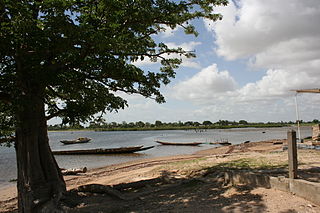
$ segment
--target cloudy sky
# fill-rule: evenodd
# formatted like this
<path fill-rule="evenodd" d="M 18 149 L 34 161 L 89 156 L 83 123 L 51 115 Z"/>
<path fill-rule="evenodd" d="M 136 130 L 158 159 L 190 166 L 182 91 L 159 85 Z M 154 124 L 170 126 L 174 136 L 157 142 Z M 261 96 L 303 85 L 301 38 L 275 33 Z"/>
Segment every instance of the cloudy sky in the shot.
<path fill-rule="evenodd" d="M 181 46 L 188 50 L 195 50 L 197 55 L 196 59 L 187 59 L 177 71 L 176 78 L 167 86 L 161 89 L 168 102 L 159 105 L 153 101 L 137 96 L 125 96 L 129 103 L 129 108 L 105 116 L 108 122 L 137 121 L 152 122 L 159 120 L 167 122 L 176 121 L 198 121 L 237 120 L 244 119 L 251 122 L 264 121 L 285 121 L 296 120 L 295 109 L 295 93 L 290 90 L 298 89 L 319 88 L 320 72 L 320 7 L 319 0 L 232 0 L 227 7 L 220 7 L 215 10 L 223 15 L 223 20 L 215 23 L 207 20 L 198 20 L 194 22 L 200 34 L 198 37 L 183 34 L 182 29 L 169 30 L 159 35 L 157 39 L 164 41 L 171 46 Z M 304 120 L 319 119 L 320 94 L 299 94 L 298 98 L 300 118 Z M 159 69 L 159 64 L 151 64 L 146 60 L 135 64 L 147 70 L 155 70 Z"/>

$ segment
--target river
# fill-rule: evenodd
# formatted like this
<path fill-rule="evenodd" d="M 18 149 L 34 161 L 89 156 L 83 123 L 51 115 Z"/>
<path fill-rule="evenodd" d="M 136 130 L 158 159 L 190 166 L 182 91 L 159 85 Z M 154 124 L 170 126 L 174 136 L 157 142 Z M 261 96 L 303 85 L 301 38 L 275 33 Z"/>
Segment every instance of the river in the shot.
<path fill-rule="evenodd" d="M 176 142 L 202 142 L 206 143 L 216 141 L 227 140 L 233 144 L 243 143 L 245 141 L 260 141 L 274 139 L 283 139 L 287 137 L 287 130 L 296 128 L 282 127 L 284 128 L 250 128 L 228 129 L 215 129 L 202 131 L 188 130 L 189 131 L 181 130 L 145 131 L 122 131 L 106 132 L 84 131 L 74 131 L 48 132 L 51 150 L 85 149 L 100 148 L 115 148 L 120 147 L 141 145 L 148 146 L 156 146 L 153 148 L 139 153 L 131 154 L 105 155 L 57 155 L 56 160 L 61 168 L 77 168 L 86 166 L 88 168 L 96 168 L 108 165 L 131 161 L 139 159 L 184 154 L 190 154 L 203 149 L 213 148 L 218 145 L 204 144 L 198 147 L 184 146 L 169 146 L 157 145 L 156 140 Z M 0 146 L 0 187 L 14 184 L 8 181 L 16 178 L 16 165 L 15 152 L 13 147 L 6 147 Z M 65 139 L 74 139 L 80 137 L 88 137 L 93 139 L 88 143 L 82 144 L 65 145 L 59 142 Z M 301 129 L 301 136 L 304 137 L 310 136 L 312 133 L 311 127 L 305 127 Z"/>

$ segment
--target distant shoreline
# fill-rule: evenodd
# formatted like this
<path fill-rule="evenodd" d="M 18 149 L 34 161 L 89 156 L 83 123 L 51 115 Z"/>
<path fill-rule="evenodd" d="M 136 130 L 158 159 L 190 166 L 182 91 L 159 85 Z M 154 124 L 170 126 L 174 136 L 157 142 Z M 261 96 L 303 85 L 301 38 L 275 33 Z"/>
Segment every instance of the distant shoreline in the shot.
<path fill-rule="evenodd" d="M 274 124 L 257 124 L 253 125 L 240 125 L 220 126 L 184 126 L 180 127 L 172 126 L 147 127 L 131 127 L 123 128 L 125 127 L 104 128 L 82 128 L 76 129 L 72 128 L 68 129 L 63 128 L 61 129 L 52 129 L 48 128 L 48 131 L 52 132 L 65 131 L 151 131 L 172 130 L 186 130 L 203 131 L 211 129 L 224 129 L 245 128 L 273 128 L 290 127 L 294 127 L 294 125 Z M 310 125 L 306 125 L 304 126 L 308 126 Z"/>

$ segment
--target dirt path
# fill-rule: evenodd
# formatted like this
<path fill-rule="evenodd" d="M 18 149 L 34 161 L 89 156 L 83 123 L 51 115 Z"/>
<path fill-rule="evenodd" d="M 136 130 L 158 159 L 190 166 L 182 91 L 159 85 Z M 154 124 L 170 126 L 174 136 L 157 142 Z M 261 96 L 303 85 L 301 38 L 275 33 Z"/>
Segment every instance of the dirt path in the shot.
<path fill-rule="evenodd" d="M 294 195 L 272 189 L 258 188 L 253 188 L 249 186 L 231 186 L 223 184 L 223 180 L 219 175 L 219 170 L 225 166 L 229 169 L 238 168 L 254 169 L 259 168 L 276 169 L 284 176 L 287 159 L 287 153 L 282 151 L 282 144 L 273 145 L 272 141 L 238 145 L 200 151 L 192 155 L 186 155 L 148 159 L 109 166 L 102 168 L 91 170 L 84 174 L 73 176 L 64 176 L 70 192 L 65 200 L 67 212 L 199 212 L 288 212 L 320 212 L 320 207 L 308 201 Z M 320 182 L 320 151 L 299 150 L 299 166 L 300 170 L 299 177 L 311 181 Z M 0 192 L 0 212 L 14 212 L 16 207 L 15 188 L 11 187 Z M 96 187 L 103 192 L 80 190 L 83 185 Z"/>

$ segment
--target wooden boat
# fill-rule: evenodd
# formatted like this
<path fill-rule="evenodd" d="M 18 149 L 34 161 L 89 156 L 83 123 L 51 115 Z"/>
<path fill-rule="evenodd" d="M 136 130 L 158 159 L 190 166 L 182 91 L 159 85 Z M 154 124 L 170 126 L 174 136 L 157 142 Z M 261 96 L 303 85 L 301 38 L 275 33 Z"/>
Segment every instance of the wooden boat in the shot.
<path fill-rule="evenodd" d="M 183 146 L 197 146 L 203 143 L 201 142 L 170 142 L 158 141 L 154 141 L 162 145 L 168 145 Z"/>
<path fill-rule="evenodd" d="M 79 138 L 72 140 L 61 140 L 60 142 L 66 145 L 80 143 L 86 143 L 90 141 L 91 139 L 92 138 L 83 137 L 79 137 Z"/>
<path fill-rule="evenodd" d="M 221 139 L 220 141 L 212 142 L 208 143 L 211 144 L 220 145 L 224 146 L 228 146 L 233 145 L 227 140 L 229 139 Z M 247 143 L 251 141 L 249 141 L 244 142 Z"/>
<path fill-rule="evenodd" d="M 227 141 L 223 141 L 221 142 L 212 142 L 209 144 L 215 144 L 225 146 L 233 145 L 229 142 Z"/>
<path fill-rule="evenodd" d="M 103 149 L 105 148 L 94 149 L 78 150 L 68 150 L 56 151 L 52 151 L 53 154 L 58 155 L 75 155 L 102 154 L 116 154 L 133 153 L 135 152 L 147 150 L 152 148 L 155 146 L 142 147 L 144 146 L 135 146 L 131 147 L 128 147 L 112 148 Z"/>
<path fill-rule="evenodd" d="M 225 146 L 232 145 L 230 142 L 221 142 L 218 144 Z"/>

